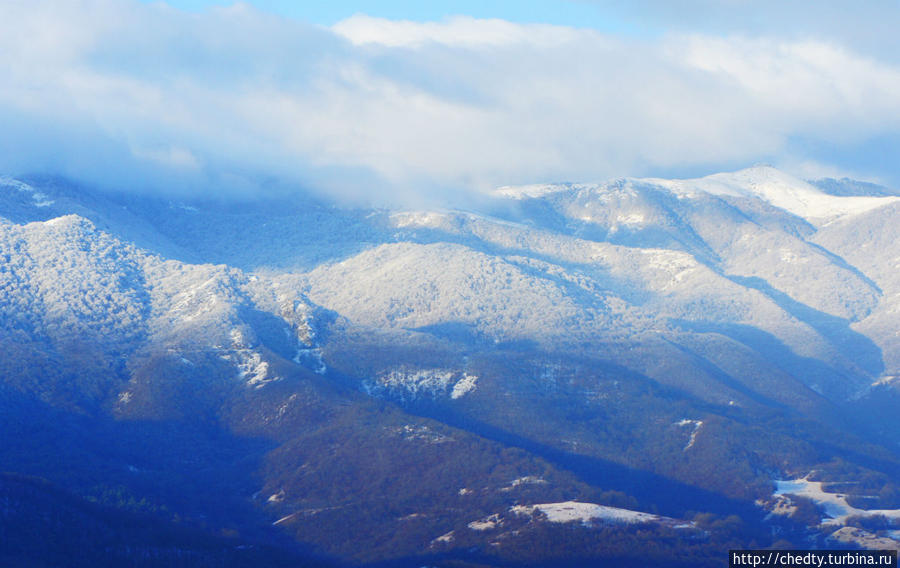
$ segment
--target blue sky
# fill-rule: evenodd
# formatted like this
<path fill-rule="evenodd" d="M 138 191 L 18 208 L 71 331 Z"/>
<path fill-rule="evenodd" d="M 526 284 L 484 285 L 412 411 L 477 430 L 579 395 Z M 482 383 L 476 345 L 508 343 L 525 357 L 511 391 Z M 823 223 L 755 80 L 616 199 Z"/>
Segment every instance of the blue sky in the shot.
<path fill-rule="evenodd" d="M 47 2 L 0 2 L 0 120 L 6 132 L 0 140 L 0 174 L 56 173 L 108 187 L 203 193 L 253 192 L 266 183 L 306 188 L 336 197 L 384 202 L 449 201 L 501 185 L 558 181 L 596 181 L 625 176 L 697 176 L 766 162 L 802 177 L 854 177 L 900 187 L 900 33 L 900 1 L 878 0 L 857 4 L 834 0 L 769 0 L 545 0 L 462 2 L 293 2 L 261 0 L 239 4 L 201 0 L 51 0 Z"/>
<path fill-rule="evenodd" d="M 588 27 L 604 31 L 633 33 L 637 31 L 635 26 L 627 24 L 611 10 L 604 10 L 596 3 L 581 1 L 555 0 L 507 0 L 413 1 L 358 1 L 303 2 L 280 0 L 254 0 L 247 2 L 262 10 L 323 25 L 332 25 L 357 13 L 362 13 L 372 16 L 393 19 L 403 19 L 423 22 L 439 20 L 449 16 L 464 15 L 480 18 L 499 18 L 520 23 L 544 23 L 580 27 Z M 212 7 L 229 5 L 234 2 L 226 0 L 172 0 L 170 4 L 179 8 L 196 12 Z"/>

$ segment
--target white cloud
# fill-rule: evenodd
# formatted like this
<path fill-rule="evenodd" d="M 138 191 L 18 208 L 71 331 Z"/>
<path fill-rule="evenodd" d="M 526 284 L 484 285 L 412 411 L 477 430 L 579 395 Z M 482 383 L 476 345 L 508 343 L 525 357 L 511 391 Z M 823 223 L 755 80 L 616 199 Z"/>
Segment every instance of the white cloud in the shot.
<path fill-rule="evenodd" d="M 477 19 L 458 15 L 441 22 L 418 22 L 403 20 L 397 21 L 357 14 L 334 25 L 332 29 L 355 45 L 375 44 L 390 47 L 417 47 L 429 44 L 440 44 L 455 47 L 472 47 L 509 46 L 514 44 L 550 47 L 566 43 L 585 33 L 571 28 L 538 24 L 520 24 L 498 19 Z"/>
<path fill-rule="evenodd" d="M 878 127 L 895 128 L 900 125 L 900 117 L 896 114 L 898 100 L 894 93 L 900 93 L 900 69 L 855 55 L 839 47 L 818 41 L 788 42 L 770 39 L 714 38 L 696 36 L 688 39 L 685 45 L 679 46 L 677 57 L 696 67 L 726 80 L 730 80 L 754 98 L 762 109 L 784 121 L 787 129 L 803 125 L 825 132 L 837 129 L 865 134 Z"/>
<path fill-rule="evenodd" d="M 599 13 L 617 17 L 640 29 L 653 31 L 666 30 L 681 33 L 701 33 L 715 35 L 735 35 L 780 37 L 792 41 L 817 39 L 847 46 L 870 57 L 896 62 L 900 61 L 900 34 L 895 33 L 900 17 L 900 4 L 895 0 L 867 0 L 863 2 L 849 2 L 845 0 L 682 0 L 675 2 L 669 0 L 575 0 L 580 3 L 594 6 Z"/>
<path fill-rule="evenodd" d="M 327 29 L 261 13 L 244 4 L 192 15 L 162 5 L 109 0 L 61 0 L 53 3 L 7 2 L 0 4 L 0 120 L 7 126 L 0 143 L 0 169 L 14 174 L 29 170 L 50 170 L 113 186 L 133 187 L 138 179 L 148 186 L 239 189 L 256 179 L 273 178 L 355 197 L 408 200 L 437 192 L 476 190 L 498 185 L 555 180 L 592 180 L 681 169 L 735 167 L 763 160 L 787 165 L 820 163 L 791 141 L 818 138 L 834 146 L 851 145 L 900 131 L 900 67 L 824 39 L 690 34 L 641 40 L 607 36 L 588 30 L 459 17 L 440 22 L 415 23 L 356 16 Z M 900 177 L 894 164 L 875 174 Z"/>

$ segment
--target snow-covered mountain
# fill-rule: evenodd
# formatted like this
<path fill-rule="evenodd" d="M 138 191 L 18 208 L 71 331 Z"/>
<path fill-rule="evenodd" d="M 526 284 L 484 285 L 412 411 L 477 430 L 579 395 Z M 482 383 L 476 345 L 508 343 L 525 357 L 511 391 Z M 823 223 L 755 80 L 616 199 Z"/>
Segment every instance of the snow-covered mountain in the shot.
<path fill-rule="evenodd" d="M 596 184 L 550 184 L 499 188 L 480 210 L 353 210 L 306 198 L 246 202 L 182 201 L 94 191 L 55 178 L 0 179 L 0 341 L 7 355 L 0 365 L 2 403 L 20 416 L 33 404 L 114 421 L 190 423 L 272 441 L 256 471 L 256 507 L 303 541 L 344 558 L 363 556 L 330 540 L 323 519 L 339 524 L 382 493 L 400 501 L 389 525 L 368 524 L 363 532 L 376 540 L 388 530 L 417 526 L 396 550 L 405 554 L 420 545 L 462 549 L 491 531 L 457 528 L 520 506 L 536 512 L 543 504 L 588 498 L 591 487 L 625 492 L 670 518 L 707 507 L 722 512 L 733 506 L 715 499 L 752 501 L 771 495 L 771 480 L 840 457 L 889 477 L 899 466 L 900 427 L 891 422 L 900 367 L 899 197 L 888 190 L 847 180 L 807 182 L 765 166 L 692 180 L 625 179 Z M 389 471 L 388 454 L 424 466 L 434 482 L 414 492 L 399 481 L 368 482 Z M 342 471 L 362 496 L 352 505 L 335 494 L 326 470 Z M 440 473 L 432 454 L 440 445 L 471 480 Z M 503 490 L 506 474 L 529 477 L 539 470 L 549 482 Z M 473 483 L 484 485 L 474 507 L 458 504 Z M 325 449 L 342 435 L 361 455 Z M 66 475 L 45 473 L 36 459 L 26 471 L 66 483 Z M 462 512 L 452 519 L 435 516 L 443 506 Z M 515 459 L 495 453 L 494 447 L 518 448 Z M 366 447 L 379 447 L 383 457 L 367 459 Z M 381 559 L 400 553 L 378 548 Z"/>

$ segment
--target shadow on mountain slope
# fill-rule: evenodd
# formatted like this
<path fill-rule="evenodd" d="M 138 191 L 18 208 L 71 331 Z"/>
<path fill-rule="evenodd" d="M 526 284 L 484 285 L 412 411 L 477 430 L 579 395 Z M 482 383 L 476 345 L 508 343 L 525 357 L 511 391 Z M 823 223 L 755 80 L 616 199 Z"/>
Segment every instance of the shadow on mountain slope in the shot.
<path fill-rule="evenodd" d="M 795 300 L 786 294 L 776 289 L 763 279 L 756 277 L 743 277 L 732 275 L 725 276 L 739 285 L 760 291 L 768 297 L 789 314 L 813 328 L 831 344 L 843 356 L 857 365 L 870 376 L 879 376 L 884 370 L 882 351 L 871 339 L 851 329 L 849 321 L 820 311 Z M 782 354 L 782 360 L 790 360 Z M 808 366 L 808 362 L 798 368 Z"/>

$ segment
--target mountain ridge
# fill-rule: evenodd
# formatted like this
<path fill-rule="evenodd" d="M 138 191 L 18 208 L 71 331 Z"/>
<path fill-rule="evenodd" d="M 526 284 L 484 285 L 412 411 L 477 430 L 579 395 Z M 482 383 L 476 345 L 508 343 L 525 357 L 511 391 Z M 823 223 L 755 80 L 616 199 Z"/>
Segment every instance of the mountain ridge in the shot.
<path fill-rule="evenodd" d="M 399 559 L 427 549 L 453 555 L 474 547 L 495 560 L 542 534 L 544 521 L 507 514 L 510 508 L 579 501 L 616 507 L 627 500 L 635 510 L 691 520 L 690 510 L 630 478 L 669 484 L 698 501 L 693 511 L 739 512 L 747 526 L 731 534 L 724 523 L 710 532 L 713 540 L 772 533 L 764 518 L 775 482 L 816 468 L 838 473 L 837 457 L 860 469 L 874 492 L 890 496 L 900 433 L 890 427 L 900 350 L 892 324 L 900 296 L 900 282 L 889 267 L 897 252 L 895 197 L 836 197 L 767 167 L 693 180 L 621 180 L 605 184 L 499 191 L 483 211 L 343 209 L 319 202 L 216 204 L 94 192 L 61 181 L 0 180 L 0 342 L 9 354 L 0 369 L 0 400 L 29 437 L 42 419 L 21 410 L 31 404 L 72 414 L 89 440 L 119 436 L 104 424 L 170 424 L 185 431 L 175 446 L 229 470 L 230 509 L 220 512 L 222 526 L 287 534 L 342 562 Z M 176 460 L 171 475 L 131 473 L 131 451 L 89 453 L 113 481 L 156 501 L 210 507 L 210 495 L 183 495 L 177 486 L 198 470 Z M 35 454 L 11 448 L 0 464 L 91 491 L 50 459 L 41 457 L 44 442 L 35 437 Z M 222 466 L 215 444 L 234 452 L 254 440 L 242 465 Z M 357 546 L 335 537 L 348 522 L 359 528 Z M 246 507 L 271 523 L 265 530 L 237 512 Z M 787 205 L 771 194 L 786 183 L 796 190 Z M 409 484 L 412 471 L 424 481 L 415 491 Z M 498 533 L 516 545 L 494 547 Z M 677 537 L 678 546 L 691 550 L 690 537 Z M 804 531 L 785 519 L 781 531 Z M 511 484 L 531 476 L 547 482 Z M 146 433 L 159 453 L 166 446 Z"/>

